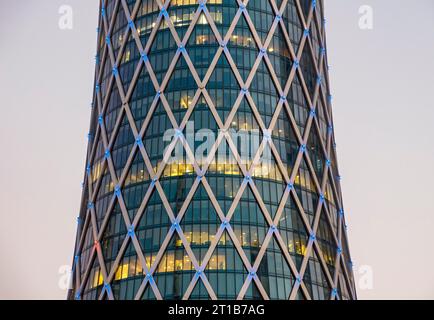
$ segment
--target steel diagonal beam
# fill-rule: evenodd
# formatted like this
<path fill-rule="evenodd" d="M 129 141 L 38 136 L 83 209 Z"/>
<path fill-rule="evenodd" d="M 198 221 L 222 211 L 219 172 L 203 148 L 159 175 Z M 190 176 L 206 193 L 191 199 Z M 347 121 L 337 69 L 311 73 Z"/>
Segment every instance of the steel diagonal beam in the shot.
<path fill-rule="evenodd" d="M 100 132 L 102 136 L 104 148 L 105 146 L 107 151 L 108 141 L 105 133 L 104 126 L 104 122 L 103 122 L 99 125 L 101 125 L 101 130 Z M 110 172 L 111 177 L 113 182 L 116 182 L 117 178 L 116 179 L 116 174 L 112 162 L 107 159 L 107 162 L 109 166 Z M 122 115 L 123 107 L 121 113 L 117 122 L 117 127 L 119 127 L 120 123 L 119 119 L 121 119 Z M 120 91 L 122 95 L 123 89 L 122 84 L 118 82 L 118 88 L 121 87 Z M 98 189 L 96 189 L 94 194 L 93 199 L 95 199 L 98 191 Z M 106 214 L 106 219 L 104 220 L 108 220 L 110 216 L 110 214 Z M 112 59 L 113 57 L 112 51 L 110 51 L 110 45 L 107 46 L 112 55 Z M 112 138 L 115 139 L 117 134 L 118 133 L 115 133 Z M 116 15 L 117 11 L 118 10 L 114 10 L 113 15 Z M 122 55 L 122 49 L 119 53 L 120 58 Z M 104 16 L 103 19 L 105 21 L 105 25 L 106 25 L 106 21 Z M 101 174 L 100 180 L 102 179 L 102 175 Z M 103 226 L 107 225 L 104 222 Z M 101 231 L 105 230 L 104 229 L 103 227 Z M 101 110 L 99 114 L 102 114 Z M 116 127 L 114 131 L 117 131 Z M 117 8 L 118 4 L 118 2 L 116 6 Z M 107 29 L 107 27 L 104 28 Z M 95 144 L 97 143 L 96 141 Z M 104 164 L 106 163 L 105 161 Z"/>

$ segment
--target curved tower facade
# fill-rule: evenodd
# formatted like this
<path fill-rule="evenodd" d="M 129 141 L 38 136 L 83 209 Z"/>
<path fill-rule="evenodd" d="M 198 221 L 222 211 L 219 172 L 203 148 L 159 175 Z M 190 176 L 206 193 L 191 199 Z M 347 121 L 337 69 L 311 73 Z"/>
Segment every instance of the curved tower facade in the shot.
<path fill-rule="evenodd" d="M 336 156 L 325 44 L 323 0 L 101 0 L 96 65 L 95 85 L 86 168 L 74 259 L 71 299 L 355 299 L 356 295 L 347 238 Z"/>

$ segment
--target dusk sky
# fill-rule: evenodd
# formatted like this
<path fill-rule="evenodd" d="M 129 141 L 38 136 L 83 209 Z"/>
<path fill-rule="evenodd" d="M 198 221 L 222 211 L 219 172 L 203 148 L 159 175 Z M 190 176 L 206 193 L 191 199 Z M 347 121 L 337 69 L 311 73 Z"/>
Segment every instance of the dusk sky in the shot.
<path fill-rule="evenodd" d="M 434 299 L 434 241 L 432 234 L 434 223 L 434 142 L 434 108 L 432 96 L 434 92 L 434 1 L 428 0 L 411 1 L 403 0 L 326 0 L 327 41 L 338 157 L 345 206 L 349 227 L 348 232 L 356 279 L 360 278 L 361 272 L 370 268 L 373 272 L 373 288 L 358 287 L 359 299 Z M 0 299 L 66 299 L 66 291 L 59 285 L 63 274 L 58 270 L 72 263 L 77 218 L 80 202 L 92 96 L 98 5 L 98 0 L 0 0 L 0 99 L 1 103 L 0 146 L 1 150 L 0 183 Z M 372 6 L 374 21 L 373 30 L 360 30 L 359 25 L 359 8 L 364 5 Z M 73 30 L 61 30 L 58 25 L 59 9 L 64 4 L 73 8 Z"/>

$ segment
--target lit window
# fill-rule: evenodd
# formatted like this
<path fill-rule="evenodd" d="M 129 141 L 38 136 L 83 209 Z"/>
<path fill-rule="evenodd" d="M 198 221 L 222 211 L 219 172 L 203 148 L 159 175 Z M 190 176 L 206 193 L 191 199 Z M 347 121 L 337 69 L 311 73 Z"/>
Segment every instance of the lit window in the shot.
<path fill-rule="evenodd" d="M 128 273 L 129 267 L 128 262 L 127 264 L 123 264 L 122 267 L 122 274 L 121 278 L 124 279 L 128 278 Z"/>
<path fill-rule="evenodd" d="M 180 107 L 183 109 L 188 109 L 191 105 L 192 101 L 192 97 L 191 97 L 187 95 L 188 96 L 185 96 L 181 97 L 180 102 Z"/>
<path fill-rule="evenodd" d="M 197 23 L 201 25 L 208 24 L 208 22 L 205 15 L 203 13 L 199 18 Z"/>
<path fill-rule="evenodd" d="M 94 288 L 103 284 L 103 278 L 102 274 L 99 269 L 95 272 L 94 276 L 92 288 Z"/>

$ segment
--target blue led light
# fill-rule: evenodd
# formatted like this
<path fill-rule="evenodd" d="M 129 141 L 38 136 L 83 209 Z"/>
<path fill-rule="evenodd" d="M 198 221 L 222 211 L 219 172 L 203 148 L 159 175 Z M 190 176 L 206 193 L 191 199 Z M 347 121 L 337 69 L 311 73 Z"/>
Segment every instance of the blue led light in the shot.
<path fill-rule="evenodd" d="M 141 59 L 145 62 L 149 61 L 148 60 L 148 55 L 147 57 L 146 53 L 142 52 L 141 55 Z"/>
<path fill-rule="evenodd" d="M 131 225 L 128 230 L 128 236 L 132 238 L 134 237 L 135 233 L 134 229 L 135 229 L 133 225 Z"/>
<path fill-rule="evenodd" d="M 284 101 L 282 102 L 286 101 L 287 97 L 284 95 L 283 95 L 280 97 L 281 101 Z"/>
<path fill-rule="evenodd" d="M 309 238 L 310 238 L 311 241 L 315 241 L 316 239 L 316 235 L 313 233 L 312 233 Z"/>
<path fill-rule="evenodd" d="M 326 50 L 323 46 L 320 50 L 320 52 L 323 56 L 324 54 L 325 56 Z"/>
<path fill-rule="evenodd" d="M 325 197 L 324 194 L 320 194 L 320 202 L 324 202 L 325 201 Z"/>
<path fill-rule="evenodd" d="M 337 289 L 335 288 L 333 288 L 332 293 L 333 296 L 336 296 L 337 294 Z"/>
<path fill-rule="evenodd" d="M 200 3 L 200 8 L 203 10 L 205 7 L 205 3 L 203 2 Z"/>
<path fill-rule="evenodd" d="M 337 248 L 337 252 L 339 255 L 342 254 L 342 249 L 339 245 Z"/>
<path fill-rule="evenodd" d="M 89 202 L 87 207 L 89 208 L 87 209 L 93 209 L 94 207 L 94 206 L 93 202 Z"/>
<path fill-rule="evenodd" d="M 116 185 L 115 188 L 114 193 L 116 196 L 120 196 L 121 194 L 121 187 L 118 185 Z"/>
<path fill-rule="evenodd" d="M 161 95 L 161 91 L 159 89 L 156 94 L 156 96 L 158 99 Z"/>
<path fill-rule="evenodd" d="M 244 11 L 246 7 L 244 3 L 241 3 L 240 6 L 241 11 Z"/>
<path fill-rule="evenodd" d="M 267 53 L 266 52 L 266 48 L 264 47 L 262 48 L 261 48 L 260 52 L 263 54 Z"/>
<path fill-rule="evenodd" d="M 328 158 L 326 161 L 326 166 L 329 167 L 331 166 L 331 162 Z"/>
<path fill-rule="evenodd" d="M 303 154 L 306 150 L 306 145 L 304 144 L 300 146 L 300 150 Z"/>
<path fill-rule="evenodd" d="M 77 224 L 79 224 L 80 226 L 81 222 L 81 218 L 79 217 L 76 218 Z"/>
<path fill-rule="evenodd" d="M 175 137 L 180 138 L 184 135 L 183 134 L 181 130 L 180 129 L 176 129 L 175 132 Z"/>
<path fill-rule="evenodd" d="M 339 210 L 339 214 L 342 218 L 344 215 L 344 210 L 342 209 Z"/>
<path fill-rule="evenodd" d="M 299 276 L 296 277 L 296 282 L 299 284 L 301 284 L 302 280 L 303 279 Z"/>
<path fill-rule="evenodd" d="M 253 271 L 250 271 L 249 275 L 250 273 L 250 277 L 254 278 L 256 276 L 256 272 L 252 270 Z"/>
<path fill-rule="evenodd" d="M 281 15 L 276 15 L 276 21 L 278 21 L 278 23 L 281 19 L 282 18 Z"/>
<path fill-rule="evenodd" d="M 128 24 L 131 29 L 134 29 L 135 27 L 134 22 L 130 19 L 129 18 Z"/>
<path fill-rule="evenodd" d="M 202 274 L 202 270 L 199 268 L 197 271 L 197 275 L 200 276 Z"/>
<path fill-rule="evenodd" d="M 224 220 L 222 223 L 223 227 L 227 227 L 229 223 L 227 220 Z"/>
<path fill-rule="evenodd" d="M 78 292 L 77 294 L 76 292 L 75 298 L 76 300 L 80 300 L 81 298 L 80 292 Z"/>
<path fill-rule="evenodd" d="M 307 37 L 309 36 L 310 32 L 310 30 L 306 28 L 304 31 L 304 36 Z"/>
<path fill-rule="evenodd" d="M 202 175 L 198 175 L 197 178 L 198 181 L 202 181 L 203 177 Z"/>
<path fill-rule="evenodd" d="M 103 123 L 103 117 L 104 116 L 100 115 L 98 117 L 98 122 L 101 126 Z"/>
<path fill-rule="evenodd" d="M 172 227 L 175 229 L 177 229 L 179 225 L 177 221 L 176 220 L 172 223 Z"/>
<path fill-rule="evenodd" d="M 139 147 L 140 146 L 144 143 L 143 142 L 140 136 L 136 137 L 136 143 Z"/>
<path fill-rule="evenodd" d="M 110 158 L 110 150 L 107 149 L 104 154 L 104 156 L 106 159 Z"/>
<path fill-rule="evenodd" d="M 101 87 L 97 84 L 95 87 L 97 93 L 98 91 L 99 93 L 100 88 Z"/>
<path fill-rule="evenodd" d="M 118 70 L 116 65 L 115 65 L 112 70 L 113 75 L 116 76 L 118 75 Z"/>
<path fill-rule="evenodd" d="M 241 90 L 243 94 L 247 94 L 248 90 L 246 87 L 242 88 Z"/>
<path fill-rule="evenodd" d="M 316 6 L 316 3 L 317 5 L 316 0 L 312 0 L 312 6 L 315 10 Z"/>
<path fill-rule="evenodd" d="M 185 48 L 183 44 L 182 43 L 180 44 L 178 49 L 182 52 L 186 51 L 185 50 Z"/>
<path fill-rule="evenodd" d="M 328 127 L 328 132 L 331 133 L 332 133 L 333 129 L 333 126 L 331 125 L 329 126 Z"/>
<path fill-rule="evenodd" d="M 102 7 L 101 11 L 102 17 L 105 17 L 105 13 L 106 13 L 105 7 Z"/>
<path fill-rule="evenodd" d="M 292 190 L 294 187 L 295 186 L 291 183 L 290 182 L 287 186 L 288 190 Z"/>
<path fill-rule="evenodd" d="M 152 181 L 151 182 L 151 186 L 154 186 L 155 185 L 157 181 L 157 177 L 154 177 Z"/>
<path fill-rule="evenodd" d="M 274 232 L 276 232 L 277 229 L 275 225 L 272 225 L 271 227 L 271 231 Z"/>
<path fill-rule="evenodd" d="M 317 116 L 316 115 L 316 112 L 314 108 L 311 108 L 310 112 L 310 116 L 313 117 Z"/>
<path fill-rule="evenodd" d="M 167 12 L 165 8 L 163 7 L 161 10 L 160 15 L 162 15 L 166 16 L 167 14 Z"/>
<path fill-rule="evenodd" d="M 226 47 L 226 42 L 225 41 L 221 41 L 220 44 L 221 47 L 224 48 Z"/>
<path fill-rule="evenodd" d="M 91 169 L 90 165 L 87 165 L 86 168 L 86 172 L 89 174 L 91 170 Z"/>
<path fill-rule="evenodd" d="M 317 84 L 319 84 L 319 86 L 322 82 L 322 77 L 320 74 L 317 78 Z"/>
<path fill-rule="evenodd" d="M 297 69 L 300 65 L 300 64 L 299 60 L 295 60 L 293 64 L 293 66 Z"/>
<path fill-rule="evenodd" d="M 246 181 L 249 182 L 251 181 L 251 177 L 248 173 L 245 178 Z"/>
<path fill-rule="evenodd" d="M 106 44 L 110 46 L 110 37 L 108 34 L 105 39 L 106 43 Z"/>

